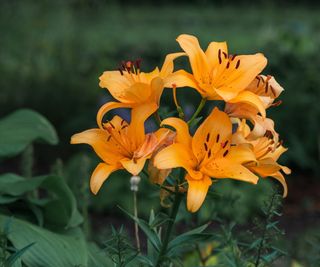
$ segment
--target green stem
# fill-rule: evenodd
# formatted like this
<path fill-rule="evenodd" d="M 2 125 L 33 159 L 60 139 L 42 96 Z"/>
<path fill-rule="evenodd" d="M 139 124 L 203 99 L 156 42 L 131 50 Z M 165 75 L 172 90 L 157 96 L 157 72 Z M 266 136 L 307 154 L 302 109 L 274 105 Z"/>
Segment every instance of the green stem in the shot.
<path fill-rule="evenodd" d="M 272 196 L 272 198 L 266 214 L 266 218 L 265 219 L 263 231 L 260 243 L 258 249 L 255 265 L 255 267 L 258 267 L 260 262 L 262 249 L 265 241 L 267 231 L 268 221 L 272 215 L 271 216 L 271 211 L 274 204 L 275 197 L 277 193 L 276 190 Z"/>
<path fill-rule="evenodd" d="M 134 225 L 135 227 L 135 236 L 137 248 L 140 253 L 141 250 L 140 244 L 139 231 L 139 227 L 137 222 L 136 220 Z M 135 191 L 133 191 L 133 195 L 134 209 L 134 215 L 136 219 L 138 219 L 138 215 L 137 198 L 137 192 Z"/>
<path fill-rule="evenodd" d="M 173 227 L 176 219 L 177 214 L 179 210 L 179 207 L 183 197 L 183 194 L 179 193 L 178 189 L 178 185 L 174 196 L 174 200 L 172 208 L 167 227 L 164 237 L 163 241 L 162 246 L 159 253 L 156 265 L 154 266 L 159 267 L 160 267 L 163 260 L 163 256 L 166 254 L 168 245 Z M 184 171 L 182 168 L 180 171 L 179 180 L 178 184 L 182 181 L 184 175 Z"/>
<path fill-rule="evenodd" d="M 188 122 L 189 125 L 194 121 L 202 110 L 205 105 L 205 104 L 207 100 L 206 98 L 202 98 L 202 99 L 197 109 L 191 118 Z"/>

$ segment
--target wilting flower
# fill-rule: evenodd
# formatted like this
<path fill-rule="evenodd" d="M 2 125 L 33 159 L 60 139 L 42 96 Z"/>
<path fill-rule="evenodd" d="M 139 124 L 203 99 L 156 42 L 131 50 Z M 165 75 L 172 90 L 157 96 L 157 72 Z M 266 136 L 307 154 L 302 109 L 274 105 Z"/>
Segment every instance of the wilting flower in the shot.
<path fill-rule="evenodd" d="M 254 124 L 254 128 L 250 134 L 250 138 L 255 138 L 263 136 L 267 131 L 271 132 L 274 137 L 276 142 L 278 141 L 278 135 L 274 128 L 274 123 L 271 119 L 263 117 L 258 114 L 259 110 L 251 105 L 244 102 L 240 102 L 236 103 L 227 103 L 225 108 L 225 112 L 231 117 L 240 118 L 244 118 L 250 120 Z M 284 89 L 278 84 L 274 77 L 270 76 L 259 75 L 250 83 L 246 90 L 258 95 L 262 102 L 265 109 L 266 109 L 272 106 L 277 106 L 281 104 L 281 101 L 275 102 L 274 101 L 281 93 Z"/>
<path fill-rule="evenodd" d="M 169 129 L 159 129 L 156 133 L 145 134 L 144 124 L 145 120 L 152 114 L 157 107 L 155 103 L 142 105 L 132 110 L 131 120 L 130 124 L 118 116 L 114 116 L 112 120 L 103 124 L 103 128 L 98 128 L 90 129 L 72 136 L 71 143 L 74 144 L 85 143 L 91 145 L 103 162 L 98 164 L 91 177 L 90 182 L 90 188 L 95 195 L 98 192 L 104 182 L 109 176 L 113 172 L 119 169 L 125 169 L 133 175 L 138 175 L 143 168 L 147 159 L 151 157 L 152 153 L 165 139 L 169 133 Z"/>
<path fill-rule="evenodd" d="M 244 164 L 255 160 L 255 157 L 251 149 L 245 145 L 231 146 L 232 134 L 232 125 L 228 116 L 216 108 L 212 112 L 196 131 L 193 137 L 190 136 L 188 126 L 186 122 L 177 118 L 167 118 L 161 123 L 175 128 L 176 132 L 175 143 L 163 149 L 155 156 L 154 163 L 157 168 L 162 169 L 167 169 L 181 167 L 187 171 L 186 179 L 188 183 L 187 204 L 188 211 L 194 212 L 198 210 L 202 204 L 206 196 L 209 187 L 212 183 L 211 178 L 230 178 L 250 182 L 256 184 L 259 178 L 246 168 Z"/>
<path fill-rule="evenodd" d="M 205 52 L 202 50 L 196 37 L 189 35 L 183 34 L 176 39 L 189 58 L 192 74 L 183 70 L 179 70 L 173 73 L 168 79 L 167 84 L 174 84 L 178 87 L 190 87 L 194 88 L 205 98 L 212 100 L 223 100 L 230 103 L 245 102 L 257 108 L 263 116 L 266 114 L 262 103 L 259 97 L 251 91 L 245 89 L 259 73 L 263 70 L 267 63 L 267 59 L 260 53 L 252 55 L 229 55 L 226 42 L 211 42 Z"/>
<path fill-rule="evenodd" d="M 276 141 L 274 137 L 272 138 L 268 135 L 258 138 L 254 140 L 249 140 L 247 136 L 250 136 L 250 129 L 244 119 L 239 125 L 237 131 L 233 136 L 233 143 L 238 144 L 250 144 L 256 158 L 256 161 L 246 163 L 245 165 L 248 169 L 262 177 L 272 177 L 279 181 L 282 185 L 284 190 L 283 194 L 284 198 L 287 194 L 287 185 L 282 172 L 286 174 L 290 174 L 291 170 L 287 167 L 279 164 L 277 162 L 279 158 L 287 149 L 282 146 L 281 142 Z"/>
<path fill-rule="evenodd" d="M 166 56 L 165 60 L 161 69 L 155 68 L 151 73 L 140 72 L 140 60 L 123 62 L 120 69 L 116 71 L 105 71 L 100 77 L 100 87 L 107 89 L 110 93 L 118 102 L 109 102 L 101 107 L 97 115 L 97 119 L 98 125 L 101 125 L 102 117 L 110 110 L 116 108 L 132 108 L 147 103 L 154 103 L 158 105 L 166 82 L 166 77 L 173 72 L 173 60 L 185 53 L 174 53 Z"/>

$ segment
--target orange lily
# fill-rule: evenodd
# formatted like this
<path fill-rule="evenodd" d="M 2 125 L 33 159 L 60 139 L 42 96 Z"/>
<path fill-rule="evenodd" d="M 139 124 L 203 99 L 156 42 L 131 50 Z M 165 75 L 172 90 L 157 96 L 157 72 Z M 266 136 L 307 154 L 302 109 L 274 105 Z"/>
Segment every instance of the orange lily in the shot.
<path fill-rule="evenodd" d="M 257 138 L 263 136 L 267 131 L 271 132 L 274 137 L 276 142 L 278 141 L 278 135 L 274 128 L 274 123 L 271 119 L 262 117 L 258 115 L 259 111 L 258 109 L 244 102 L 240 102 L 236 103 L 227 103 L 225 108 L 225 112 L 231 117 L 240 118 L 244 118 L 250 120 L 254 124 L 254 128 L 250 135 L 251 138 Z M 284 89 L 278 84 L 274 77 L 270 76 L 259 75 L 252 81 L 246 89 L 247 90 L 259 96 L 262 102 L 265 109 L 266 109 L 272 106 L 276 106 L 280 104 L 280 101 L 274 103 L 274 101 L 281 93 Z"/>
<path fill-rule="evenodd" d="M 281 142 L 275 141 L 275 138 L 270 139 L 269 136 L 264 136 L 259 138 L 255 140 L 248 140 L 248 136 L 250 136 L 250 129 L 244 119 L 239 125 L 237 131 L 233 137 L 233 142 L 237 144 L 250 144 L 254 153 L 256 158 L 256 162 L 251 162 L 244 164 L 248 169 L 262 177 L 272 177 L 279 181 L 282 185 L 284 190 L 283 195 L 286 198 L 288 190 L 286 182 L 284 177 L 281 171 L 286 174 L 290 174 L 291 170 L 287 167 L 279 164 L 277 162 L 279 158 L 287 149 L 282 146 Z"/>
<path fill-rule="evenodd" d="M 90 129 L 72 136 L 71 140 L 71 144 L 76 144 L 85 143 L 91 145 L 97 154 L 104 162 L 98 164 L 91 177 L 90 182 L 91 191 L 96 195 L 104 182 L 109 176 L 113 172 L 119 169 L 125 169 L 133 175 L 138 175 L 144 167 L 146 160 L 150 158 L 153 152 L 165 139 L 169 132 L 167 129 L 159 129 L 156 133 L 145 134 L 144 123 L 147 118 L 152 114 L 157 107 L 155 103 L 148 105 L 142 105 L 132 110 L 131 124 L 129 124 L 118 116 L 114 116 L 112 120 L 103 124 L 103 128 L 98 128 Z"/>
<path fill-rule="evenodd" d="M 168 77 L 167 84 L 174 84 L 178 87 L 190 87 L 194 88 L 205 98 L 212 100 L 223 100 L 230 103 L 245 102 L 257 108 L 264 117 L 265 115 L 265 110 L 261 101 L 258 96 L 250 91 L 245 89 L 258 74 L 263 70 L 267 63 L 267 59 L 260 53 L 252 55 L 228 55 L 227 45 L 226 42 L 211 42 L 205 52 L 201 48 L 197 38 L 191 35 L 182 34 L 178 37 L 177 41 L 188 56 L 193 74 L 191 74 L 183 70 L 178 70 Z"/>
<path fill-rule="evenodd" d="M 162 169 L 167 169 L 181 167 L 187 171 L 186 178 L 188 183 L 187 204 L 188 211 L 195 212 L 200 208 L 206 196 L 209 187 L 212 183 L 211 178 L 230 178 L 249 182 L 256 184 L 259 178 L 242 165 L 251 161 L 255 161 L 254 155 L 249 147 L 244 145 L 235 146 L 231 146 L 232 130 L 232 125 L 228 116 L 216 108 L 199 127 L 193 137 L 190 136 L 188 125 L 185 121 L 177 118 L 168 118 L 162 121 L 162 125 L 167 125 L 175 128 L 176 132 L 175 143 L 163 149 L 155 156 L 154 163 L 157 168 Z"/>
<path fill-rule="evenodd" d="M 102 106 L 98 112 L 97 117 L 97 121 L 100 128 L 103 117 L 109 110 L 117 108 L 132 108 L 147 103 L 155 103 L 159 106 L 160 99 L 166 82 L 166 77 L 173 72 L 173 60 L 178 57 L 183 55 L 185 53 L 175 53 L 167 55 L 161 69 L 155 68 L 151 73 L 140 72 L 140 61 L 134 62 L 130 61 L 123 63 L 121 68 L 117 71 L 106 71 L 99 77 L 100 81 L 99 85 L 103 88 L 106 88 L 115 99 L 120 102 L 109 102 Z"/>

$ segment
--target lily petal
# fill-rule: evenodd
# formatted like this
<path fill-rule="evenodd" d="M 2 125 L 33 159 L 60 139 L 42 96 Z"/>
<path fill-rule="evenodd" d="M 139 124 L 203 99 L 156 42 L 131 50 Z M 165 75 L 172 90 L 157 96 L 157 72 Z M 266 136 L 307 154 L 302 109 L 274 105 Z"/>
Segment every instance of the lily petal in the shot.
<path fill-rule="evenodd" d="M 145 104 L 134 107 L 131 111 L 131 120 L 130 124 L 128 128 L 128 136 L 133 140 L 136 147 L 137 148 L 144 142 L 145 138 L 145 132 L 144 123 L 148 118 L 151 114 L 152 114 L 157 110 L 158 106 L 156 103 L 145 103 Z"/>
<path fill-rule="evenodd" d="M 198 39 L 194 36 L 185 34 L 181 34 L 183 35 L 178 36 L 177 41 L 181 47 L 186 53 L 188 55 L 193 73 L 196 79 L 200 78 L 203 74 L 203 73 L 207 73 L 209 69 L 209 67 L 205 53 L 204 53 L 199 44 Z"/>
<path fill-rule="evenodd" d="M 173 61 L 177 58 L 186 55 L 186 53 L 180 52 L 178 53 L 172 53 L 167 55 L 161 69 L 160 73 L 160 77 L 164 78 L 164 79 L 169 75 L 173 73 L 174 67 Z"/>
<path fill-rule="evenodd" d="M 193 75 L 189 73 L 184 70 L 179 70 L 166 77 L 165 82 L 165 87 L 172 87 L 172 86 L 174 83 L 177 88 L 182 87 L 190 87 L 195 89 L 199 91 L 200 93 L 204 93 L 204 91 L 200 89 Z"/>
<path fill-rule="evenodd" d="M 229 153 L 224 157 L 220 157 L 211 161 L 207 164 L 201 168 L 201 171 L 207 175 L 214 178 L 230 178 L 243 181 L 249 182 L 255 184 L 258 182 L 258 177 L 254 174 L 247 168 L 242 165 L 242 163 L 250 162 L 251 161 L 255 161 L 255 157 L 251 149 L 247 146 L 241 146 L 239 145 L 235 147 L 230 147 Z"/>
<path fill-rule="evenodd" d="M 225 42 L 211 42 L 208 47 L 205 53 L 209 64 L 211 69 L 212 69 L 219 65 L 219 57 L 221 61 L 223 56 L 224 58 L 224 54 L 227 55 L 228 55 L 227 43 Z M 219 51 L 220 49 L 220 53 Z"/>
<path fill-rule="evenodd" d="M 265 58 L 263 54 L 259 53 L 254 55 L 241 55 L 236 57 L 230 67 L 224 71 L 224 75 L 217 75 L 213 82 L 216 86 L 216 91 L 226 102 L 238 95 L 238 93 L 245 89 L 254 79 L 265 67 L 267 63 L 267 59 Z M 235 66 L 238 65 L 238 68 Z"/>
<path fill-rule="evenodd" d="M 116 170 L 120 169 L 119 165 L 110 165 L 103 163 L 99 163 L 92 174 L 90 181 L 90 188 L 93 194 L 97 194 L 100 189 L 102 185 L 112 172 L 116 171 Z"/>
<path fill-rule="evenodd" d="M 266 113 L 264 104 L 260 98 L 259 97 L 259 96 L 249 91 L 242 91 L 234 98 L 228 101 L 230 103 L 242 103 L 247 104 L 254 107 L 254 108 L 258 110 L 263 117 L 264 118 L 266 117 Z"/>
<path fill-rule="evenodd" d="M 182 167 L 186 170 L 193 179 L 201 179 L 202 175 L 200 172 L 195 170 L 197 163 L 197 159 L 193 155 L 192 151 L 188 147 L 180 143 L 176 143 L 169 146 L 158 152 L 154 159 L 154 165 L 159 169 L 169 169 L 173 168 Z"/>
<path fill-rule="evenodd" d="M 109 102 L 105 104 L 99 109 L 99 110 L 96 118 L 98 126 L 102 129 L 103 129 L 103 127 L 102 123 L 104 115 L 108 112 L 113 109 L 122 108 L 129 108 L 133 107 L 133 104 L 129 103 L 123 103 L 113 102 Z"/>
<path fill-rule="evenodd" d="M 192 179 L 188 174 L 186 178 L 188 182 L 187 203 L 187 209 L 191 212 L 197 212 L 203 203 L 207 194 L 209 186 L 213 183 L 212 182 L 210 178 L 206 176 L 205 175 L 203 179 L 199 180 Z"/>
<path fill-rule="evenodd" d="M 191 142 L 192 138 L 189 133 L 189 128 L 187 123 L 181 119 L 173 117 L 171 117 L 166 119 L 165 119 L 162 121 L 161 126 L 166 125 L 175 128 L 176 132 L 175 142 L 183 144 L 191 148 Z"/>
<path fill-rule="evenodd" d="M 133 175 L 139 175 L 139 174 L 142 170 L 144 166 L 147 159 L 148 158 L 131 159 L 125 158 L 120 161 L 122 165 L 127 171 Z"/>
<path fill-rule="evenodd" d="M 221 144 L 226 143 L 229 147 L 232 131 L 232 125 L 230 120 L 226 113 L 222 112 L 218 108 L 214 108 L 214 109 L 211 113 L 201 125 L 197 130 L 193 137 L 192 142 L 192 149 L 195 155 L 199 162 L 203 160 L 208 153 L 209 149 L 211 150 L 211 155 L 214 155 L 217 151 L 221 149 Z"/>
<path fill-rule="evenodd" d="M 100 158 L 107 163 L 113 165 L 120 159 L 123 158 L 123 151 L 119 147 L 115 146 L 110 142 L 107 141 L 109 135 L 107 131 L 96 128 L 94 129 L 90 129 L 74 135 L 71 138 L 71 144 L 89 144 Z"/>

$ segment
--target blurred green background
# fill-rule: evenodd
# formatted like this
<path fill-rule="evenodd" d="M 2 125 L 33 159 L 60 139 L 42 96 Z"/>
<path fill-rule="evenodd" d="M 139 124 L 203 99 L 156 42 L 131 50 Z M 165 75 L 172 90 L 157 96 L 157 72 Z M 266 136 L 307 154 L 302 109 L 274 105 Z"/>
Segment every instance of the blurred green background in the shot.
<path fill-rule="evenodd" d="M 264 73 L 273 75 L 286 90 L 279 98 L 284 101 L 281 106 L 272 109 L 268 114 L 276 121 L 276 127 L 289 150 L 281 161 L 294 171 L 287 179 L 289 186 L 289 195 L 284 204 L 286 217 L 283 222 L 293 236 L 298 229 L 318 226 L 320 211 L 319 169 L 320 163 L 320 74 L 320 10 L 315 1 L 298 1 L 294 3 L 273 1 L 257 1 L 253 4 L 249 1 L 159 1 L 155 2 L 79 0 L 52 1 L 20 0 L 1 0 L 0 8 L 0 118 L 21 107 L 35 109 L 49 119 L 57 130 L 60 141 L 59 146 L 51 147 L 36 145 L 34 173 L 41 174 L 62 163 L 70 185 L 79 196 L 88 190 L 87 183 L 91 172 L 97 161 L 96 157 L 86 146 L 69 146 L 70 135 L 95 126 L 95 115 L 100 106 L 111 99 L 106 90 L 99 88 L 97 79 L 103 71 L 116 69 L 122 60 L 143 58 L 142 71 L 149 71 L 162 64 L 164 57 L 167 53 L 181 51 L 175 39 L 182 32 L 196 35 L 204 48 L 211 41 L 227 41 L 230 52 L 240 54 L 263 52 L 268 59 L 268 66 Z M 90 197 L 89 202 L 94 215 L 92 221 L 97 221 L 101 224 L 121 221 L 114 208 L 119 202 L 130 207 L 130 200 L 127 175 L 118 174 L 113 176 L 97 197 Z M 249 205 L 264 190 L 240 185 L 240 203 Z M 150 191 L 151 185 L 145 184 L 140 194 L 144 199 L 142 213 L 158 202 Z M 184 99 L 185 107 L 190 112 L 199 100 L 190 89 L 185 95 L 179 93 L 179 98 Z M 15 158 L 4 162 L 0 170 L 20 172 Z M 244 222 L 251 215 L 248 209 L 236 215 L 238 220 Z M 172 104 L 171 95 L 167 92 L 162 99 L 162 104 Z M 222 183 L 216 190 L 228 190 L 228 183 Z M 223 214 L 232 218 L 232 212 L 220 207 Z M 118 192 L 129 192 L 119 197 Z"/>

